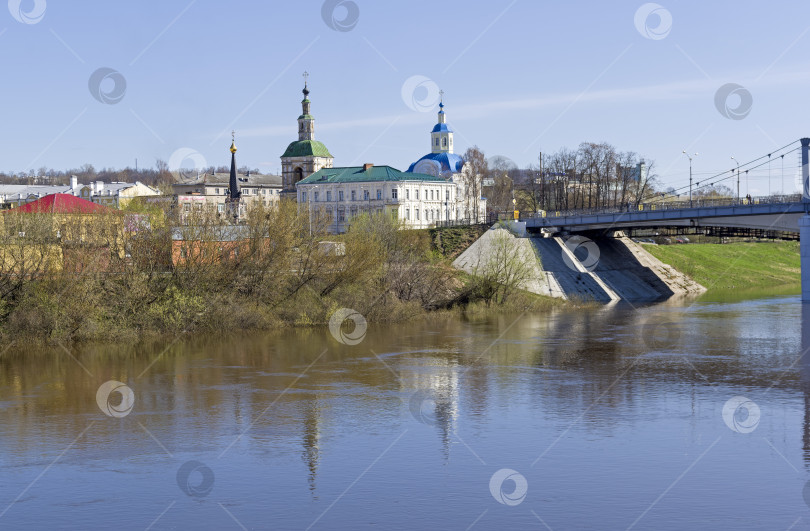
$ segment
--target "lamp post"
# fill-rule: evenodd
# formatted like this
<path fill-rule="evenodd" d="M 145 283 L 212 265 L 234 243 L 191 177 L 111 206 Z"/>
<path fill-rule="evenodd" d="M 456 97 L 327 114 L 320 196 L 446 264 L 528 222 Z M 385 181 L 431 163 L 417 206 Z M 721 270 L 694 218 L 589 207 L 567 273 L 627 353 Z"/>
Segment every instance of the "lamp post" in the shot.
<path fill-rule="evenodd" d="M 692 157 L 684 150 L 681 152 L 686 155 L 689 160 L 689 197 L 690 209 L 693 205 L 692 200 L 692 182 L 693 178 L 692 173 L 692 163 L 693 157 L 698 155 L 697 151 Z"/>
<path fill-rule="evenodd" d="M 737 197 L 738 203 L 740 200 L 740 165 L 737 159 L 736 160 L 734 156 L 731 156 L 731 159 L 734 160 L 737 166 Z"/>

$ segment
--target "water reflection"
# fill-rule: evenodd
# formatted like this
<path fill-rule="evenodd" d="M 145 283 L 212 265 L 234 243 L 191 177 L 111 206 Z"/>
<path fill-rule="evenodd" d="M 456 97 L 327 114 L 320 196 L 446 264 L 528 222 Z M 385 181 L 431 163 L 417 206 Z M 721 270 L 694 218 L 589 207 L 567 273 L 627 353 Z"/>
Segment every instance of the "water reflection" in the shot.
<path fill-rule="evenodd" d="M 0 488 L 0 512 L 38 472 L 68 447 L 55 468 L 76 466 L 74 473 L 88 481 L 74 491 L 54 494 L 61 501 L 103 499 L 125 513 L 160 513 L 163 496 L 177 496 L 176 486 L 162 477 L 192 457 L 209 464 L 218 477 L 213 493 L 240 505 L 256 526 L 262 521 L 249 509 L 264 496 L 230 476 L 285 479 L 285 490 L 275 490 L 273 503 L 288 507 L 286 526 L 305 527 L 371 464 L 396 471 L 409 495 L 433 481 L 450 483 L 457 500 L 469 500 L 472 508 L 491 501 L 485 485 L 489 467 L 516 460 L 527 470 L 544 450 L 558 444 L 538 465 L 552 479 L 558 466 L 586 479 L 589 472 L 576 466 L 574 450 L 591 440 L 607 445 L 615 438 L 648 452 L 664 429 L 694 452 L 714 430 L 726 430 L 713 405 L 741 392 L 768 399 L 771 409 L 801 396 L 804 408 L 800 452 L 810 469 L 810 355 L 796 363 L 796 353 L 810 350 L 810 309 L 793 298 L 741 301 L 671 302 L 638 308 L 620 304 L 586 311 L 533 315 L 501 315 L 482 321 L 444 319 L 387 327 L 370 327 L 361 345 L 340 345 L 323 329 L 304 329 L 247 337 L 193 337 L 173 343 L 158 342 L 135 345 L 88 345 L 72 349 L 15 349 L 0 360 L 0 464 L 20 472 Z M 97 388 L 109 379 L 126 383 L 135 392 L 135 409 L 124 418 L 109 418 L 100 411 L 95 399 Z M 89 480 L 111 470 L 131 478 L 138 503 L 122 508 Z M 0 523 L 29 524 L 33 507 L 53 516 L 61 514 L 48 499 L 34 495 L 27 507 L 19 503 Z M 408 434 L 391 463 L 373 460 L 401 433 Z M 625 462 L 622 472 L 629 484 L 648 485 L 648 470 L 631 473 Z M 422 514 L 442 523 L 451 509 L 444 500 Z M 351 505 L 335 510 L 337 521 L 355 521 Z M 789 435 L 758 429 L 789 447 Z M 173 522 L 168 512 L 166 525 L 207 524 L 207 519 Z M 93 528 L 92 509 L 77 511 Z M 307 500 L 296 494 L 300 475 Z M 383 491 L 402 493 L 388 481 Z M 452 476 L 435 476 L 443 468 L 454 471 Z M 605 454 L 608 468 L 613 454 Z"/>

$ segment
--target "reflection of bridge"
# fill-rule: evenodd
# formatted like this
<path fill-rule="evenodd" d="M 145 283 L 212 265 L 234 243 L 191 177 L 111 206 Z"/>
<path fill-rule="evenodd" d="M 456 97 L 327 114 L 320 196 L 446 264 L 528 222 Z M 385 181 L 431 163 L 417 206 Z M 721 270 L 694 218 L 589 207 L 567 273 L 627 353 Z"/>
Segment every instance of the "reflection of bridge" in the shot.
<path fill-rule="evenodd" d="M 775 202 L 749 201 L 727 205 L 713 205 L 688 208 L 668 208 L 665 203 L 651 204 L 646 208 L 632 212 L 629 205 L 624 212 L 608 212 L 600 211 L 582 212 L 556 216 L 534 216 L 521 219 L 520 224 L 525 224 L 525 230 L 532 232 L 543 232 L 549 234 L 578 232 L 638 229 L 658 227 L 721 227 L 792 232 L 799 232 L 800 238 L 802 300 L 810 303 L 810 213 L 810 138 L 802 138 L 800 142 L 803 186 L 803 193 L 792 201 L 780 198 Z"/>

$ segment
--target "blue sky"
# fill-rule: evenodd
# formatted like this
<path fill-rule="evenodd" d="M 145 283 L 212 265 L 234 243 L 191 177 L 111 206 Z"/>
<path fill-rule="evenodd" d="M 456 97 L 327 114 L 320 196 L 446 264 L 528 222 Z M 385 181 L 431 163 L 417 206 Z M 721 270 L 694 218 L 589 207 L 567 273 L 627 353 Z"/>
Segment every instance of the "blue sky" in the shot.
<path fill-rule="evenodd" d="M 436 88 L 444 89 L 449 121 L 456 132 L 457 153 L 476 143 L 489 156 L 506 156 L 521 166 L 537 162 L 537 154 L 588 141 L 605 141 L 654 161 L 662 182 L 678 187 L 688 182 L 688 161 L 680 151 L 700 152 L 693 162 L 696 180 L 733 167 L 732 154 L 746 162 L 810 133 L 806 97 L 810 84 L 810 65 L 802 53 L 810 44 L 810 5 L 784 2 L 661 2 L 659 7 L 642 2 L 434 1 L 331 0 L 299 1 L 99 1 L 11 0 L 7 11 L 0 12 L 0 60 L 4 71 L 1 169 L 15 171 L 43 167 L 68 168 L 87 163 L 100 167 L 150 166 L 186 147 L 210 164 L 227 165 L 231 129 L 236 130 L 239 163 L 278 173 L 280 154 L 295 137 L 304 69 L 308 71 L 317 137 L 335 155 L 335 165 L 387 164 L 403 169 L 429 150 L 429 132 L 436 119 Z M 715 106 L 715 93 L 726 83 L 739 83 L 751 96 L 750 112 L 742 119 L 725 118 Z M 127 84 L 119 102 L 110 104 L 95 100 L 87 82 L 102 67 L 117 71 Z M 766 168 L 752 171 L 749 184 L 751 194 L 768 192 Z M 793 153 L 784 157 L 786 188 L 791 191 L 798 161 Z M 772 192 L 781 188 L 781 161 L 772 163 Z M 100 93 L 115 97 L 112 78 L 101 84 Z M 733 110 L 741 100 L 733 93 L 727 102 Z"/>

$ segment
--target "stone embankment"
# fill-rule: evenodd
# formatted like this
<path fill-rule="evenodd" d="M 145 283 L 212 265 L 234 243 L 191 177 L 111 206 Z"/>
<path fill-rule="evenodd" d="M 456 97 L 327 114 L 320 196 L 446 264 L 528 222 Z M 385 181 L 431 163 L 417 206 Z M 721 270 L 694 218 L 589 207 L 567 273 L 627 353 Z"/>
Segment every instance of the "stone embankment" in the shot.
<path fill-rule="evenodd" d="M 698 294 L 704 292 L 705 288 L 688 277 L 648 253 L 642 246 L 623 236 L 591 239 L 578 235 L 574 236 L 521 234 L 517 236 L 502 228 L 493 228 L 476 241 L 453 262 L 453 266 L 472 274 L 486 266 L 492 255 L 493 245 L 502 234 L 514 240 L 516 254 L 531 252 L 536 258 L 530 280 L 525 282 L 524 289 L 537 294 L 566 299 L 591 300 L 607 302 L 616 300 L 639 301 L 658 301 L 677 295 Z"/>

